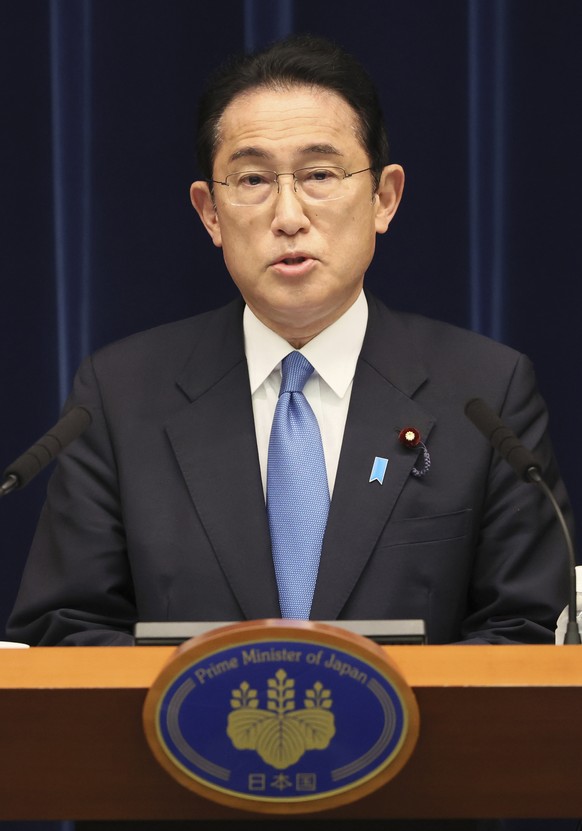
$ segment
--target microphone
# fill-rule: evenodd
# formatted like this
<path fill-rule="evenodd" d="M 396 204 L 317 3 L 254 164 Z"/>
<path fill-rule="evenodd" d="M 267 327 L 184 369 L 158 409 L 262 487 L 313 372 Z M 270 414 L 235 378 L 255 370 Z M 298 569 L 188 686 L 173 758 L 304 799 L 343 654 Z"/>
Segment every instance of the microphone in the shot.
<path fill-rule="evenodd" d="M 506 426 L 481 398 L 472 398 L 465 406 L 465 414 L 490 443 L 510 465 L 519 477 L 527 482 L 537 482 L 541 474 L 540 466 L 532 454 L 519 440 L 512 430 Z"/>
<path fill-rule="evenodd" d="M 16 489 L 23 487 L 52 461 L 65 447 L 82 434 L 92 421 L 91 413 L 86 407 L 76 406 L 64 416 L 36 443 L 7 467 L 2 476 L 2 482 L 0 486 L 0 498 Z"/>
<path fill-rule="evenodd" d="M 482 399 L 473 398 L 466 403 L 464 411 L 466 416 L 510 465 L 519 477 L 526 482 L 536 484 L 542 489 L 552 504 L 565 539 L 569 559 L 570 585 L 568 607 L 568 622 L 563 644 L 581 644 L 581 639 L 576 618 L 577 611 L 576 590 L 576 563 L 572 539 L 561 509 L 551 490 L 541 476 L 541 467 L 531 452 L 519 440 L 513 431 L 503 423 Z"/>

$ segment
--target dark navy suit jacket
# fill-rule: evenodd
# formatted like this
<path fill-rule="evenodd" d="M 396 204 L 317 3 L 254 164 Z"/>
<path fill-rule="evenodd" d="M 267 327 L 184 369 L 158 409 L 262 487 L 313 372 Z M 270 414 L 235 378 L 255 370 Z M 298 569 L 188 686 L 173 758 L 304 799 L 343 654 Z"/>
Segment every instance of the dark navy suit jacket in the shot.
<path fill-rule="evenodd" d="M 234 620 L 280 617 L 257 450 L 242 329 L 242 300 L 221 309 L 142 333 L 100 350 L 81 366 L 70 403 L 87 403 L 95 416 L 90 429 L 62 455 L 53 477 L 8 631 L 11 638 L 37 644 L 91 644 L 128 643 L 136 620 Z M 312 619 L 424 618 L 430 642 L 542 642 L 552 640 L 555 618 L 568 599 L 566 555 L 552 510 L 536 487 L 519 481 L 465 417 L 464 405 L 470 397 L 482 396 L 536 454 L 559 501 L 568 510 L 547 434 L 547 415 L 527 357 L 475 334 L 418 316 L 392 312 L 369 296 L 369 323 L 357 368 L 312 609 Z M 419 454 L 398 442 L 399 431 L 410 426 L 419 430 L 433 460 L 430 470 L 422 479 L 410 475 Z M 375 456 L 389 459 L 383 484 L 369 481 Z"/>

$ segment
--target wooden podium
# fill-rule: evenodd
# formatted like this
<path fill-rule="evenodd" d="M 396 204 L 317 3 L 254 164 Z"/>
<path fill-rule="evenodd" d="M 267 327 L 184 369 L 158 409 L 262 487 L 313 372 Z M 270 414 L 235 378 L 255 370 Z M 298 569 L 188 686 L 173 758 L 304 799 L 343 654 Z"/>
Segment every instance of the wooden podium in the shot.
<path fill-rule="evenodd" d="M 320 819 L 349 818 L 582 817 L 579 757 L 582 750 L 582 650 L 574 647 L 528 646 L 398 646 L 384 648 L 416 694 L 420 710 L 420 738 L 411 758 L 401 772 L 377 792 L 341 809 L 316 814 Z M 158 764 L 147 745 L 142 726 L 142 709 L 147 690 L 173 652 L 172 647 L 64 647 L 0 650 L 0 820 L 100 819 L 159 820 L 253 819 L 252 813 L 221 807 L 181 787 Z"/>

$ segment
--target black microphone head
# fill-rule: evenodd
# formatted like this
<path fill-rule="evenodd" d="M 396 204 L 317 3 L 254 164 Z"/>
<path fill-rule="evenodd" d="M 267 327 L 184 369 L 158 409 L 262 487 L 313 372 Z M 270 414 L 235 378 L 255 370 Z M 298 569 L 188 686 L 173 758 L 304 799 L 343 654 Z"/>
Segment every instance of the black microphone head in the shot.
<path fill-rule="evenodd" d="M 480 398 L 472 398 L 466 404 L 464 410 L 465 414 L 474 425 L 509 464 L 520 478 L 528 482 L 535 481 L 531 472 L 532 468 L 538 475 L 541 468 L 533 455 L 520 441 L 512 430 L 504 424 L 494 411 Z"/>
<path fill-rule="evenodd" d="M 23 487 L 47 465 L 69 444 L 80 436 L 92 421 L 91 412 L 85 407 L 80 405 L 73 408 L 64 416 L 36 443 L 10 465 L 3 473 L 3 479 L 16 478 L 17 484 L 13 487 Z"/>
<path fill-rule="evenodd" d="M 465 414 L 478 430 L 489 440 L 494 431 L 503 425 L 501 421 L 494 411 L 480 398 L 475 397 L 467 401 L 464 410 Z"/>

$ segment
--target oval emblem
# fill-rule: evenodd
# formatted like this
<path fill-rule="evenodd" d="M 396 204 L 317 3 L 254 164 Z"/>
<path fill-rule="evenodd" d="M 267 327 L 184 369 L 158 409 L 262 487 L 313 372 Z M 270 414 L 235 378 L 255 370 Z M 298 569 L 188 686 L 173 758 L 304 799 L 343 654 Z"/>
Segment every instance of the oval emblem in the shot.
<path fill-rule="evenodd" d="M 363 638 L 325 624 L 282 621 L 241 623 L 221 628 L 184 644 L 150 689 L 144 709 L 146 735 L 156 758 L 181 784 L 215 801 L 252 811 L 297 813 L 320 810 L 356 800 L 395 776 L 411 754 L 418 734 L 418 711 L 412 691 L 395 670 L 381 648 Z"/>

